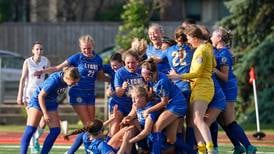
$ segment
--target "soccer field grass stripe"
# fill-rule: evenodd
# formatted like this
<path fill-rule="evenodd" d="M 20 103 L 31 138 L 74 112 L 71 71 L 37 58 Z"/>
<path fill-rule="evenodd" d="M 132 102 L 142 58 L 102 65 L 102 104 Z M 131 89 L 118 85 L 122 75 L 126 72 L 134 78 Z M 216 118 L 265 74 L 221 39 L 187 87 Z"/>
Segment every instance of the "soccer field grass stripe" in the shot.
<path fill-rule="evenodd" d="M 20 145 L 12 145 L 0 144 L 0 154 L 15 154 L 19 153 L 20 149 Z M 67 145 L 54 145 L 51 151 L 51 154 L 64 154 L 64 152 L 71 146 Z M 257 154 L 274 154 L 274 147 L 260 146 L 256 148 L 258 148 Z M 233 153 L 232 148 L 231 146 L 220 146 L 219 149 L 219 153 L 222 154 L 231 154 Z M 84 153 L 84 148 L 82 145 L 79 149 L 76 154 L 79 154 Z"/>
<path fill-rule="evenodd" d="M 6 149 L 13 148 L 18 148 L 19 150 L 20 146 L 21 145 L 0 145 L 0 152 L 2 148 L 8 148 Z M 53 149 L 67 149 L 71 146 L 63 145 L 55 145 L 54 144 Z M 84 147 L 82 146 L 78 149 L 84 149 Z"/>

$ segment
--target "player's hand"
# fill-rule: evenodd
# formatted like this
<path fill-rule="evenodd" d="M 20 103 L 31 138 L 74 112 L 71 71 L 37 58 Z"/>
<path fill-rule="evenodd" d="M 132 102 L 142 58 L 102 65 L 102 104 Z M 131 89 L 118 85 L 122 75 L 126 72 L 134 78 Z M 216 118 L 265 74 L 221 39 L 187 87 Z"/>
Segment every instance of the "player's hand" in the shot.
<path fill-rule="evenodd" d="M 22 99 L 17 99 L 17 104 L 20 105 L 24 105 L 24 103 Z"/>
<path fill-rule="evenodd" d="M 50 120 L 50 118 L 48 114 L 48 113 L 44 113 L 43 116 L 44 119 L 47 124 Z"/>
<path fill-rule="evenodd" d="M 130 116 L 126 116 L 126 118 L 125 116 L 120 124 L 121 126 L 128 125 L 130 123 L 131 119 L 131 117 Z"/>
<path fill-rule="evenodd" d="M 122 89 L 127 89 L 128 85 L 128 82 L 123 82 L 122 87 Z"/>
<path fill-rule="evenodd" d="M 215 68 L 213 68 L 213 73 L 216 73 L 218 70 Z"/>
<path fill-rule="evenodd" d="M 168 77 L 172 80 L 177 80 L 181 79 L 181 75 L 177 74 L 175 70 L 173 69 L 172 68 L 169 72 Z"/>
<path fill-rule="evenodd" d="M 148 111 L 150 110 L 145 110 L 143 113 L 143 117 L 146 118 L 147 118 L 150 112 Z"/>

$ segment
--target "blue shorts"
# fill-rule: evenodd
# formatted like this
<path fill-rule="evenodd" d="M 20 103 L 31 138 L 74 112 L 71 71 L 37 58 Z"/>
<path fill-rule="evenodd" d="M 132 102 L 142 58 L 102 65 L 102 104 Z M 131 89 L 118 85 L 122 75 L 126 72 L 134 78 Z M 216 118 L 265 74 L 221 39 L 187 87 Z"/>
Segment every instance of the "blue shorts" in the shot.
<path fill-rule="evenodd" d="M 45 103 L 47 111 L 57 111 L 58 105 L 58 103 L 56 102 L 47 102 Z M 39 110 L 42 111 L 41 109 L 38 101 L 30 100 L 30 102 L 28 104 L 28 108 L 34 108 Z"/>
<path fill-rule="evenodd" d="M 118 105 L 118 110 L 125 116 L 127 116 L 131 110 L 132 108 L 132 102 L 129 102 L 121 101 L 116 97 L 110 97 L 108 101 L 109 109 L 111 113 L 113 111 L 113 107 L 116 105 Z"/>
<path fill-rule="evenodd" d="M 166 109 L 171 112 L 178 116 L 179 117 L 184 117 L 186 115 L 187 109 L 187 105 L 184 99 L 180 99 L 178 100 L 173 100 L 167 104 L 167 105 Z M 179 102 L 181 103 L 178 103 Z"/>
<path fill-rule="evenodd" d="M 151 149 L 148 137 L 145 138 L 137 142 L 138 147 L 140 147 L 144 150 L 150 151 L 150 147 Z"/>
<path fill-rule="evenodd" d="M 75 89 L 71 88 L 68 93 L 69 95 L 69 99 L 68 99 L 70 104 L 73 105 L 95 105 L 95 95 L 93 91 L 91 90 Z"/>
<path fill-rule="evenodd" d="M 190 100 L 191 90 L 186 90 L 188 91 L 183 91 L 183 94 L 187 103 L 189 103 Z"/>
<path fill-rule="evenodd" d="M 221 88 L 219 88 L 215 89 L 215 91 L 214 96 L 212 100 L 208 105 L 208 108 L 216 108 L 221 110 L 222 111 L 225 109 L 226 105 L 226 101 L 225 96 Z"/>
<path fill-rule="evenodd" d="M 223 90 L 226 98 L 227 103 L 228 102 L 236 102 L 238 90 L 237 86 L 233 86 L 235 87 L 229 87 Z"/>
<path fill-rule="evenodd" d="M 209 101 L 208 108 L 214 108 L 218 109 L 222 111 L 225 109 L 226 105 L 226 100 L 223 90 L 221 86 L 221 83 L 217 80 L 215 76 L 212 76 L 212 77 L 214 84 L 214 95 L 211 101 L 210 103 Z"/>

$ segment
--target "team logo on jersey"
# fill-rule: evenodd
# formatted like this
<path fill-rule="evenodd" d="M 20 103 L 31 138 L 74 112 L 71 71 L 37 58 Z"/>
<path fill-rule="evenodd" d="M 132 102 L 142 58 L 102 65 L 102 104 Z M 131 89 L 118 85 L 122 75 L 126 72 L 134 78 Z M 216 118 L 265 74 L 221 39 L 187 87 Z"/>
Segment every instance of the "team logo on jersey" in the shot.
<path fill-rule="evenodd" d="M 196 61 L 198 64 L 202 64 L 203 62 L 203 58 L 202 57 L 198 57 L 197 56 Z"/>
<path fill-rule="evenodd" d="M 77 97 L 76 100 L 77 103 L 82 103 L 83 99 L 81 97 Z"/>
<path fill-rule="evenodd" d="M 227 58 L 226 57 L 222 57 L 221 60 L 221 61 L 223 64 L 227 62 Z"/>

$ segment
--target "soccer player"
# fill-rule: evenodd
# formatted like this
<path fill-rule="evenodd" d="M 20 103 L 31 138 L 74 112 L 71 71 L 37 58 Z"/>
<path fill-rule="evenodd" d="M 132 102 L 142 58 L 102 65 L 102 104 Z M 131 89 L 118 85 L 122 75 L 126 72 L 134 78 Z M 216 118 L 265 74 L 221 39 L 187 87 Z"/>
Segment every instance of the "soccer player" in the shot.
<path fill-rule="evenodd" d="M 136 85 L 144 85 L 144 83 L 141 75 L 141 71 L 138 65 L 139 65 L 139 55 L 134 51 L 130 49 L 123 54 L 123 59 L 125 63 L 125 66 L 117 70 L 115 74 L 114 84 L 115 88 L 115 93 L 118 99 L 113 99 L 113 104 L 117 104 L 118 106 L 118 115 L 117 117 L 112 124 L 112 129 L 114 130 L 111 130 L 112 135 L 113 135 L 120 130 L 120 124 L 123 118 L 128 115 L 131 110 L 132 104 L 131 93 L 131 89 Z"/>
<path fill-rule="evenodd" d="M 166 58 L 160 60 L 160 56 L 161 58 L 163 53 L 162 48 L 163 28 L 161 25 L 157 24 L 153 24 L 149 27 L 148 31 L 148 35 L 150 40 L 152 44 L 149 44 L 147 47 L 146 54 L 148 58 L 153 58 L 157 64 L 158 69 L 159 71 L 164 73 L 167 74 L 170 69 L 170 67 Z"/>
<path fill-rule="evenodd" d="M 46 77 L 45 74 L 43 74 L 39 76 L 34 76 L 34 72 L 39 70 L 44 69 L 50 66 L 50 63 L 48 59 L 44 56 L 42 56 L 43 52 L 43 46 L 41 42 L 36 41 L 33 45 L 32 48 L 32 56 L 28 58 L 24 61 L 21 78 L 20 79 L 18 92 L 17 101 L 18 104 L 28 106 L 28 103 L 35 89 L 44 81 Z M 40 149 L 40 146 L 38 140 L 39 138 L 42 134 L 44 130 L 45 124 L 44 120 L 42 118 L 36 131 L 31 140 L 30 147 L 31 145 L 31 153 L 39 153 Z M 26 108 L 26 109 L 28 113 L 28 108 Z"/>
<path fill-rule="evenodd" d="M 133 133 L 127 131 L 133 128 L 130 128 L 126 127 L 122 129 L 117 133 L 108 141 L 107 142 L 104 133 L 104 127 L 108 125 L 116 118 L 118 110 L 118 106 L 116 104 L 113 108 L 113 113 L 109 119 L 103 123 L 101 120 L 95 119 L 91 124 L 80 129 L 77 129 L 71 132 L 64 136 L 64 139 L 68 140 L 71 135 L 75 135 L 80 133 L 84 133 L 83 137 L 83 141 L 86 153 L 107 154 L 119 153 L 123 154 L 124 152 L 128 152 L 130 151 L 126 151 L 131 149 L 130 147 L 126 147 L 129 145 L 129 138 L 132 137 Z"/>
<path fill-rule="evenodd" d="M 107 94 L 109 98 L 108 100 L 109 110 L 112 115 L 113 113 L 113 108 L 116 104 L 118 106 L 121 113 L 123 113 L 123 109 L 121 103 L 119 102 L 123 102 L 123 99 L 122 99 L 116 95 L 115 90 L 114 82 L 115 74 L 117 71 L 119 69 L 124 66 L 124 63 L 122 59 L 122 55 L 119 53 L 114 53 L 110 58 L 110 64 L 103 65 L 104 74 L 105 73 L 109 75 L 107 76 L 110 76 L 111 80 L 110 84 L 110 88 L 108 89 Z M 110 129 L 109 136 L 107 136 L 107 140 L 116 133 L 117 130 L 116 125 L 112 125 Z"/>
<path fill-rule="evenodd" d="M 233 72 L 233 57 L 232 53 L 229 48 L 229 44 L 231 40 L 230 33 L 225 29 L 220 27 L 213 31 L 211 39 L 213 45 L 216 49 L 215 51 L 215 55 L 217 62 L 217 68 L 213 70 L 219 80 L 221 86 L 225 94 L 226 98 L 227 105 L 224 112 L 220 115 L 223 122 L 222 124 L 227 134 L 234 146 L 234 153 L 241 153 L 245 151 L 248 153 L 255 153 L 257 149 L 255 146 L 251 145 L 244 131 L 239 124 L 235 121 L 235 104 L 237 96 L 237 80 Z M 245 148 L 240 145 L 242 144 Z"/>
<path fill-rule="evenodd" d="M 199 132 L 204 140 L 197 140 L 198 148 L 198 152 L 203 153 L 207 150 L 208 154 L 213 152 L 213 145 L 209 128 L 204 119 L 205 114 L 209 103 L 212 99 L 214 94 L 214 84 L 212 78 L 211 79 L 213 69 L 216 64 L 213 53 L 213 48 L 211 44 L 204 40 L 204 37 L 202 32 L 196 25 L 192 25 L 187 28 L 185 32 L 187 36 L 188 43 L 192 44 L 192 47 L 196 49 L 193 55 L 193 58 L 191 63 L 190 72 L 180 75 L 173 71 L 170 72 L 169 77 L 172 79 L 191 80 L 191 90 L 192 90 L 190 98 L 190 109 L 192 121 L 195 126 L 195 137 Z M 205 141 L 206 145 L 202 142 Z"/>
<path fill-rule="evenodd" d="M 28 114 L 26 127 L 23 135 L 21 139 L 21 145 L 20 154 L 26 154 L 28 149 L 29 143 L 32 136 L 36 130 L 40 120 L 43 117 L 46 123 L 49 127 L 50 131 L 44 142 L 43 147 L 40 154 L 48 154 L 52 147 L 56 139 L 60 132 L 60 120 L 59 115 L 57 111 L 58 106 L 57 99 L 58 94 L 64 93 L 65 89 L 69 86 L 76 84 L 79 80 L 80 76 L 77 68 L 73 67 L 69 67 L 64 69 L 64 71 L 54 73 L 49 76 L 42 84 L 37 87 L 29 101 L 27 108 L 28 108 Z"/>
<path fill-rule="evenodd" d="M 136 129 L 137 129 L 138 134 L 137 134 L 129 140 L 129 143 L 134 144 L 132 143 L 137 143 L 138 147 L 138 151 L 142 153 L 149 153 L 151 149 L 151 146 L 152 142 L 148 137 L 151 133 L 153 129 L 153 126 L 161 112 L 159 111 L 149 113 L 149 116 L 145 117 L 143 116 L 143 112 L 154 105 L 154 102 L 150 101 L 148 95 L 148 91 L 149 90 L 144 87 L 139 86 L 135 86 L 132 91 L 132 96 L 133 104 L 132 109 L 128 116 L 123 119 L 122 124 L 123 125 L 131 124 L 134 123 L 133 120 L 137 119 L 139 126 L 135 127 L 134 126 L 135 130 L 131 129 L 132 133 L 135 133 Z"/>
<path fill-rule="evenodd" d="M 104 73 L 102 69 L 102 59 L 96 54 L 94 50 L 95 44 L 94 39 L 89 35 L 84 35 L 79 38 L 79 44 L 81 51 L 71 56 L 61 64 L 37 72 L 37 75 L 44 74 L 42 73 L 52 72 L 60 70 L 64 67 L 68 66 L 72 66 L 77 67 L 80 73 L 81 78 L 78 84 L 70 88 L 68 92 L 69 98 L 69 103 L 70 103 L 82 122 L 85 127 L 91 122 L 92 122 L 95 117 L 95 82 L 98 76 L 98 79 L 107 80 Z M 82 137 L 83 133 L 77 136 L 74 143 L 68 151 L 69 154 L 75 152 L 79 147 L 82 143 Z"/>
<path fill-rule="evenodd" d="M 163 143 L 163 136 L 162 132 L 166 127 L 167 139 L 167 143 L 174 144 L 176 140 L 176 136 L 177 130 L 179 120 L 177 119 L 184 116 L 186 112 L 187 108 L 187 104 L 183 95 L 178 87 L 173 84 L 164 73 L 158 72 L 157 66 L 153 60 L 148 60 L 143 63 L 141 67 L 142 69 L 142 75 L 145 81 L 153 88 L 153 92 L 160 100 L 154 105 L 143 112 L 144 117 L 147 117 L 150 113 L 161 110 L 164 110 L 160 115 L 158 119 L 154 125 L 154 128 L 152 136 L 153 140 L 153 144 L 152 153 L 161 153 L 161 147 Z"/>

